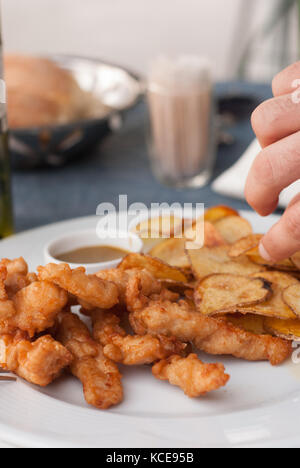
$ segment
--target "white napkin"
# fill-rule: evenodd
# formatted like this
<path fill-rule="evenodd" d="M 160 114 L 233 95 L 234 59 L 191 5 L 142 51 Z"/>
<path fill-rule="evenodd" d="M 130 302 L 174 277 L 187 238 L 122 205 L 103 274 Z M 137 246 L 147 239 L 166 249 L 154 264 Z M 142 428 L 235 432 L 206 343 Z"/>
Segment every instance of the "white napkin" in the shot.
<path fill-rule="evenodd" d="M 234 165 L 215 180 L 212 185 L 212 189 L 218 193 L 235 198 L 244 199 L 244 189 L 248 173 L 254 161 L 254 160 L 261 150 L 261 147 L 258 140 L 254 140 L 243 155 L 241 157 Z M 282 209 L 286 207 L 294 196 L 300 193 L 300 180 L 299 180 L 293 184 L 282 192 L 280 196 L 279 205 Z"/>

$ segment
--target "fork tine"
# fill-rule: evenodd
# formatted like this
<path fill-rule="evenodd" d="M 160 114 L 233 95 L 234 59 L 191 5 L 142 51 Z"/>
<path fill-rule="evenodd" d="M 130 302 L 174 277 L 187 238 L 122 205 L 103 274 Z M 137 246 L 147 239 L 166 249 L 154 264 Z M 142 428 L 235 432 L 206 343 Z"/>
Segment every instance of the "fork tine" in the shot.
<path fill-rule="evenodd" d="M 0 382 L 6 381 L 7 382 L 15 382 L 17 380 L 16 377 L 14 377 L 6 376 L 8 377 L 0 376 Z"/>

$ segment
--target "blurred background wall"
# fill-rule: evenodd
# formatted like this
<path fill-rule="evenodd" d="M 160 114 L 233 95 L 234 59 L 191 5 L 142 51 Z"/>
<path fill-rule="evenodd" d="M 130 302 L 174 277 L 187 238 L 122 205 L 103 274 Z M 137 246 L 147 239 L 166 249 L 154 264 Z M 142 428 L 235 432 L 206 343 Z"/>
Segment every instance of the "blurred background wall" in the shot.
<path fill-rule="evenodd" d="M 249 38 L 265 20 L 269 18 L 274 7 L 285 0 L 22 0 L 2 0 L 5 45 L 7 50 L 34 53 L 54 52 L 63 53 L 71 53 L 99 57 L 128 66 L 140 72 L 145 72 L 152 57 L 160 53 L 174 54 L 187 53 L 203 54 L 211 58 L 214 63 L 215 75 L 217 79 L 235 78 L 240 57 Z M 297 40 L 295 34 L 291 36 L 293 16 L 289 25 L 280 25 L 273 35 L 253 46 L 254 55 L 247 70 L 250 79 L 268 80 L 279 66 L 277 62 L 282 63 L 282 47 L 288 54 L 283 61 L 291 62 L 295 55 Z M 275 39 L 280 33 L 285 41 Z M 279 58 L 274 66 L 273 58 Z"/>

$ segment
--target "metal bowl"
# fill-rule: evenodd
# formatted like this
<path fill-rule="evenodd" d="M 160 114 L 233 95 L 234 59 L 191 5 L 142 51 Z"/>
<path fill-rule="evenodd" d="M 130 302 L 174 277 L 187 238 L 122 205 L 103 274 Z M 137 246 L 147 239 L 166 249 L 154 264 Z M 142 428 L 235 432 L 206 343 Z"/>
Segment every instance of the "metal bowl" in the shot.
<path fill-rule="evenodd" d="M 123 118 L 129 110 L 137 105 L 143 93 L 142 79 L 135 74 L 121 67 L 109 64 L 100 60 L 80 57 L 62 55 L 49 57 L 63 68 L 71 72 L 79 84 L 81 88 L 95 95 L 95 101 L 101 101 L 106 107 L 104 112 L 102 106 L 99 106 L 99 112 L 96 107 L 93 115 L 87 119 L 69 123 L 69 124 L 37 128 L 15 129 L 10 131 L 10 146 L 12 157 L 12 164 L 15 169 L 29 169 L 46 166 L 62 166 L 78 157 L 85 155 L 98 145 L 109 133 L 122 125 Z"/>

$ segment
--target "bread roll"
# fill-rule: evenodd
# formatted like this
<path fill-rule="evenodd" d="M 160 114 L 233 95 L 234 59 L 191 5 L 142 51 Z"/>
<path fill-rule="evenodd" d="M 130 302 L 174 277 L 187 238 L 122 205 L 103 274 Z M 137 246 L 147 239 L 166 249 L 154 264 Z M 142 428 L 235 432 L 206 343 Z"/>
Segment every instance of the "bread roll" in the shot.
<path fill-rule="evenodd" d="M 4 60 L 5 70 L 5 77 L 7 85 L 7 102 L 9 126 L 14 129 L 19 128 L 39 127 L 44 126 L 69 123 L 84 117 L 87 113 L 88 100 L 91 101 L 91 96 L 80 88 L 76 81 L 70 73 L 56 65 L 55 63 L 48 59 L 17 55 L 6 55 Z"/>

